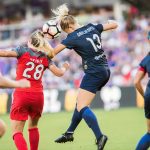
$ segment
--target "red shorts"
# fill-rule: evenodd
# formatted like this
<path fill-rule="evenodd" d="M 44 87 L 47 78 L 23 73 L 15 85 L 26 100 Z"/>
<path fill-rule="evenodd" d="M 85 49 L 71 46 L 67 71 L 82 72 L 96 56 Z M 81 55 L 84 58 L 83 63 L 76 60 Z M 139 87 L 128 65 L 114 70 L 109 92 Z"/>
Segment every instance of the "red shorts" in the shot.
<path fill-rule="evenodd" d="M 29 116 L 33 119 L 41 117 L 42 112 L 44 103 L 44 99 L 43 92 L 27 92 L 19 91 L 15 91 L 13 94 L 12 99 L 12 103 L 11 107 L 10 118 L 13 120 L 24 121 L 28 119 L 28 115 Z"/>

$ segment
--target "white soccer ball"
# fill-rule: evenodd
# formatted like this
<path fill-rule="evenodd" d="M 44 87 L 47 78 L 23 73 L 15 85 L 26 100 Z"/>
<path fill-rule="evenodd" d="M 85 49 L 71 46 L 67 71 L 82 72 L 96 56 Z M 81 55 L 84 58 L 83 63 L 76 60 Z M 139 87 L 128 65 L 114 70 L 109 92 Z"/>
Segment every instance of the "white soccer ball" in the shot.
<path fill-rule="evenodd" d="M 61 31 L 61 28 L 58 22 L 59 21 L 54 20 L 50 20 L 44 24 L 42 30 L 45 36 L 46 37 L 50 39 L 52 39 L 56 38 L 60 35 Z"/>

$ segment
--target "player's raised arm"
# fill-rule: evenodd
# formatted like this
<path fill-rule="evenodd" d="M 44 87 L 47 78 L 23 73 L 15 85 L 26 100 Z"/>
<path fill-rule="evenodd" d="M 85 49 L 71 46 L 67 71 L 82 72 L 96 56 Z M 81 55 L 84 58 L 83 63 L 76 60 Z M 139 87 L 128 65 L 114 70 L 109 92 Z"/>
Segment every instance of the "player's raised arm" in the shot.
<path fill-rule="evenodd" d="M 146 74 L 145 71 L 144 71 L 140 69 L 139 69 L 136 75 L 134 80 L 134 84 L 136 88 L 143 97 L 144 97 L 144 92 L 141 82 L 145 75 Z"/>
<path fill-rule="evenodd" d="M 60 44 L 55 48 L 52 47 L 44 37 L 42 31 L 38 30 L 33 33 L 32 34 L 29 41 L 28 42 L 28 46 L 36 50 L 37 49 L 38 51 L 42 51 L 42 52 L 46 53 L 46 54 L 49 58 L 53 58 L 53 57 L 64 49 L 66 48 L 66 46 L 62 44 Z"/>
<path fill-rule="evenodd" d="M 46 41 L 44 47 L 44 49 L 43 49 L 47 54 L 48 57 L 52 58 L 60 52 L 66 48 L 66 46 L 62 44 L 58 44 L 55 48 L 51 48 L 53 47 Z"/>
<path fill-rule="evenodd" d="M 63 65 L 63 67 L 59 68 L 55 65 L 53 64 L 49 66 L 49 70 L 55 75 L 59 77 L 63 76 L 65 72 L 69 69 L 69 65 L 66 61 Z"/>
<path fill-rule="evenodd" d="M 103 31 L 105 31 L 115 29 L 118 27 L 118 23 L 116 21 L 112 20 L 108 20 L 108 23 L 104 24 L 102 24 L 103 26 Z"/>
<path fill-rule="evenodd" d="M 50 58 L 52 58 L 64 49 L 66 48 L 66 46 L 62 44 L 57 45 L 54 49 L 46 40 L 44 44 L 42 47 L 41 46 L 39 50 L 42 49 L 41 52 L 42 50 L 45 54 L 46 52 L 46 55 Z"/>
<path fill-rule="evenodd" d="M 0 48 L 0 57 L 17 57 L 18 56 L 17 52 L 9 50 L 1 50 Z"/>
<path fill-rule="evenodd" d="M 58 46 L 53 49 L 54 55 L 56 55 L 66 48 L 66 46 L 62 44 L 58 44 L 60 45 L 56 45 Z"/>

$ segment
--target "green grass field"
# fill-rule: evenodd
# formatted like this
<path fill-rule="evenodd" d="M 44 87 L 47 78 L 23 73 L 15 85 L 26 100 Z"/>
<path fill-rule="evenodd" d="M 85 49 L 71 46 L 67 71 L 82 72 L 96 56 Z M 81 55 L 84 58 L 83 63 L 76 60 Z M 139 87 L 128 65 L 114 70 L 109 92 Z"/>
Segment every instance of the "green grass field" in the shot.
<path fill-rule="evenodd" d="M 101 128 L 106 135 L 108 135 L 109 139 L 105 148 L 105 150 L 134 150 L 136 144 L 140 137 L 144 134 L 146 130 L 146 126 L 144 116 L 143 110 L 142 109 L 130 108 L 124 108 L 126 109 L 122 109 L 114 111 L 107 112 L 99 110 L 95 110 L 95 112 L 99 121 Z M 40 141 L 39 150 L 92 150 L 96 150 L 95 141 L 95 137 L 94 137 L 92 132 L 86 125 L 84 121 L 82 121 L 75 133 L 74 138 L 75 136 L 75 141 L 72 143 L 62 144 L 58 144 L 54 143 L 55 138 L 56 138 L 61 135 L 60 134 L 64 132 L 68 126 L 72 115 L 72 113 L 62 112 L 61 113 L 53 114 L 49 114 L 43 115 L 43 116 L 39 124 L 40 132 Z M 7 132 L 4 137 L 0 140 L 0 150 L 15 150 L 15 147 L 11 138 L 10 124 L 9 120 L 8 115 L 3 115 L 5 116 L 0 116 L 0 118 L 4 120 L 7 123 L 8 127 Z M 28 138 L 27 133 L 27 128 L 25 128 L 24 132 L 26 139 Z"/>

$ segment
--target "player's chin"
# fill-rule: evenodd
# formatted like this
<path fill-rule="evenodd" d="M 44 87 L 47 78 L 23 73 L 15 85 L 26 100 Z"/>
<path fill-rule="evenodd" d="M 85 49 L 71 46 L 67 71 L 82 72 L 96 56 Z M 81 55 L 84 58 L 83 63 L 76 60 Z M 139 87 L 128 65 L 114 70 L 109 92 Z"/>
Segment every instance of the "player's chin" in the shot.
<path fill-rule="evenodd" d="M 0 138 L 5 134 L 6 130 L 6 125 L 3 120 L 0 119 Z"/>

